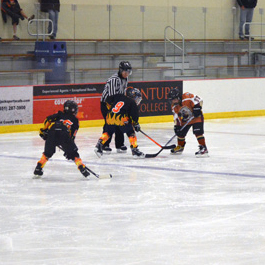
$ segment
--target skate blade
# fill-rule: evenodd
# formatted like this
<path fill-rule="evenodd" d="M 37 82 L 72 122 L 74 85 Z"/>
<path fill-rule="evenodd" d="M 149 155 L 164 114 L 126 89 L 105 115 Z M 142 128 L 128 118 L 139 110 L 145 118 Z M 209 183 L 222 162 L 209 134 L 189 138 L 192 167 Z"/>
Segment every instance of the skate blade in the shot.
<path fill-rule="evenodd" d="M 208 152 L 207 154 L 199 155 L 195 155 L 197 159 L 198 158 L 208 158 L 209 157 Z"/>
<path fill-rule="evenodd" d="M 117 153 L 127 153 L 127 150 L 118 150 L 117 148 Z"/>
<path fill-rule="evenodd" d="M 169 153 L 172 155 L 182 155 L 183 152 L 178 152 L 176 153 Z"/>
<path fill-rule="evenodd" d="M 95 154 L 96 154 L 100 159 L 103 154 L 98 152 L 98 150 L 96 149 L 94 149 Z"/>
<path fill-rule="evenodd" d="M 139 156 L 134 156 L 133 154 L 133 159 L 141 159 L 145 158 L 145 155 Z"/>
<path fill-rule="evenodd" d="M 31 178 L 34 179 L 41 179 L 41 176 L 39 175 L 35 175 Z"/>

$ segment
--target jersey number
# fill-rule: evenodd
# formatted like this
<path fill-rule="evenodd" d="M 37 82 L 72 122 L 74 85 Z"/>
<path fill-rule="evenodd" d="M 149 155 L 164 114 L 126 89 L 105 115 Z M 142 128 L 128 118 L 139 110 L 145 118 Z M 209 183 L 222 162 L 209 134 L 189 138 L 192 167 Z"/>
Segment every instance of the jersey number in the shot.
<path fill-rule="evenodd" d="M 124 102 L 120 101 L 118 103 L 117 102 L 115 106 L 112 110 L 112 112 L 117 113 L 118 113 L 123 106 L 124 106 Z"/>
<path fill-rule="evenodd" d="M 69 120 L 59 120 L 62 121 L 65 126 L 70 130 L 72 125 L 74 125 L 72 124 L 74 123 Z"/>

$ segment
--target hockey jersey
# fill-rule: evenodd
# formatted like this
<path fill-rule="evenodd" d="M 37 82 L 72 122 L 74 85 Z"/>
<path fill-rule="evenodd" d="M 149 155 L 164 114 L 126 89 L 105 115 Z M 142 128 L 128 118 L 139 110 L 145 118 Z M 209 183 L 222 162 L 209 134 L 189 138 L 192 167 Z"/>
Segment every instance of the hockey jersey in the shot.
<path fill-rule="evenodd" d="M 123 126 L 130 123 L 135 124 L 139 123 L 138 122 L 139 116 L 139 111 L 137 106 L 134 100 L 124 95 L 120 94 L 121 95 L 117 95 L 110 97 L 108 97 L 106 103 L 108 104 L 109 108 L 106 118 L 106 122 L 108 125 L 112 125 Z"/>
<path fill-rule="evenodd" d="M 180 105 L 175 105 L 173 104 L 171 105 L 174 118 L 175 124 L 183 126 L 186 122 L 193 114 L 193 109 L 195 105 L 199 105 L 201 108 L 203 104 L 203 99 L 198 96 L 187 92 L 182 95 L 182 101 Z M 192 124 L 204 121 L 203 120 L 203 115 L 198 116 L 200 117 L 196 117 L 189 123 Z"/>
<path fill-rule="evenodd" d="M 71 138 L 74 139 L 79 128 L 79 121 L 74 115 L 69 113 L 65 113 L 61 111 L 58 111 L 58 113 L 51 115 L 46 118 L 44 122 L 44 129 L 50 129 L 56 127 L 61 128 L 68 131 Z"/>

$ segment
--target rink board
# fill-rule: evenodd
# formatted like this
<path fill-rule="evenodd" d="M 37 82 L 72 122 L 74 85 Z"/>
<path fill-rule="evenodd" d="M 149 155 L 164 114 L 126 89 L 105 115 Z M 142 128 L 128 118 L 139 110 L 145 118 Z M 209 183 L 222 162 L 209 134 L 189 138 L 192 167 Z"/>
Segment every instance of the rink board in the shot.
<path fill-rule="evenodd" d="M 265 115 L 264 100 L 265 93 L 264 89 L 265 85 L 265 78 L 245 79 L 192 80 L 182 81 L 166 81 L 144 82 L 130 82 L 128 86 L 136 87 L 141 90 L 143 99 L 139 107 L 141 123 L 168 122 L 173 121 L 170 106 L 167 98 L 167 94 L 170 89 L 174 87 L 178 87 L 185 92 L 190 92 L 198 95 L 203 98 L 204 103 L 203 108 L 206 119 L 257 116 Z M 41 124 L 47 116 L 62 109 L 64 102 L 69 99 L 76 101 L 79 107 L 78 119 L 79 118 L 81 127 L 102 126 L 103 122 L 100 110 L 100 99 L 105 83 L 92 83 L 90 84 L 43 85 L 39 86 L 11 87 L 0 87 L 0 133 L 24 131 L 38 130 Z"/>

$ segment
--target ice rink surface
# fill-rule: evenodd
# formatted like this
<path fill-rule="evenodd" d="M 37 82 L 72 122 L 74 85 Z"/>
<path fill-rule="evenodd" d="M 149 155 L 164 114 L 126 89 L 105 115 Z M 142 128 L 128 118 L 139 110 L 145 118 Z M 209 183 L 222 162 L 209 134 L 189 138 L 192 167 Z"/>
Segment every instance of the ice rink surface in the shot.
<path fill-rule="evenodd" d="M 90 128 L 80 129 L 76 140 L 82 160 L 94 171 L 101 174 L 113 174 L 113 179 L 98 179 L 91 175 L 89 179 L 84 178 L 77 169 L 74 163 L 65 159 L 61 150 L 45 165 L 43 179 L 32 179 L 34 169 L 43 151 L 43 141 L 36 132 L 0 134 L 0 231 L 0 265 L 73 265 L 77 264 L 102 265 L 246 265 L 265 264 L 265 117 L 205 120 L 205 136 L 210 158 L 196 158 L 194 154 L 198 149 L 197 141 L 191 131 L 188 134 L 184 153 L 180 156 L 169 155 L 169 150 L 164 150 L 157 158 L 133 160 L 131 152 L 119 155 L 114 147 L 112 154 L 106 155 L 99 159 L 94 153 L 94 147 L 101 134 L 101 128 Z M 161 144 L 165 144 L 173 135 L 173 123 L 160 123 L 158 124 L 142 124 L 142 130 Z M 141 133 L 137 133 L 139 149 L 146 153 L 155 153 L 160 149 Z M 127 138 L 125 145 L 129 146 Z"/>

